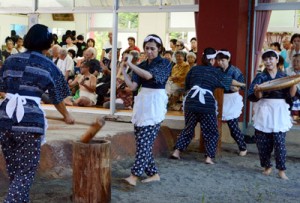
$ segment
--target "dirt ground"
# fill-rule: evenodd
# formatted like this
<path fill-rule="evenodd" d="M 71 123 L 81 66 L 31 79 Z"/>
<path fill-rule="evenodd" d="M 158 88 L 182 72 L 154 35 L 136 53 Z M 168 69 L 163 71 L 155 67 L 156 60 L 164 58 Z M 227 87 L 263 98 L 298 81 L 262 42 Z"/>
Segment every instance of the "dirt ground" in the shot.
<path fill-rule="evenodd" d="M 160 172 L 161 182 L 145 183 L 139 182 L 136 187 L 128 186 L 122 179 L 128 176 L 133 162 L 133 157 L 128 157 L 124 159 L 112 162 L 112 183 L 111 203 L 118 203 L 197 203 L 201 202 L 214 203 L 251 202 L 294 203 L 299 202 L 300 196 L 300 167 L 299 146 L 292 143 L 287 143 L 289 154 L 287 158 L 287 174 L 290 180 L 285 180 L 279 179 L 275 167 L 271 176 L 265 176 L 261 174 L 262 170 L 259 163 L 256 147 L 254 144 L 248 145 L 249 152 L 246 157 L 241 157 L 237 155 L 236 144 L 223 144 L 223 151 L 216 159 L 216 165 L 208 165 L 203 163 L 203 154 L 199 153 L 196 147 L 191 146 L 187 152 L 183 153 L 181 160 L 172 160 L 167 157 L 156 157 L 156 162 Z M 31 199 L 32 203 L 66 203 L 71 202 L 72 186 L 72 173 L 71 169 L 61 168 L 61 173 L 65 174 L 63 178 L 50 173 L 43 175 L 45 176 L 37 175 L 31 191 Z M 3 201 L 8 184 L 5 174 L 0 174 L 0 202 Z"/>

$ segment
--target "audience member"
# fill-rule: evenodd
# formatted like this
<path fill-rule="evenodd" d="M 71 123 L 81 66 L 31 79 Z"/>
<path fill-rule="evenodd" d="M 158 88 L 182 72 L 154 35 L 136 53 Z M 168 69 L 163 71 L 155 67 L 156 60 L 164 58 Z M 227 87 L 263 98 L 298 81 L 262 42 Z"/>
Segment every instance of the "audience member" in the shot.
<path fill-rule="evenodd" d="M 59 61 L 59 54 L 61 47 L 57 44 L 56 44 L 52 46 L 51 51 L 51 58 L 55 65 L 57 65 L 58 59 Z"/>
<path fill-rule="evenodd" d="M 69 87 L 72 88 L 76 86 L 79 86 L 79 93 L 78 97 L 68 97 L 64 100 L 66 105 L 73 106 L 92 106 L 96 105 L 97 97 L 96 92 L 95 94 L 96 86 L 96 77 L 92 74 L 91 74 L 89 69 L 91 65 L 89 61 L 86 61 L 81 64 L 80 70 L 81 74 L 76 77 L 73 81 L 69 80 Z"/>
<path fill-rule="evenodd" d="M 11 55 L 12 54 L 22 53 L 26 51 L 26 49 L 23 45 L 23 41 L 24 42 L 22 37 L 18 37 L 16 44 L 16 47 L 12 49 Z"/>
<path fill-rule="evenodd" d="M 14 46 L 14 44 L 13 40 L 9 37 L 7 37 L 5 41 L 6 43 L 6 47 L 4 51 L 2 53 L 3 58 L 4 56 L 4 60 L 5 60 L 10 56 Z"/>
<path fill-rule="evenodd" d="M 300 73 L 300 54 L 296 54 L 293 56 L 292 65 L 292 66 L 286 69 L 285 70 L 287 75 L 291 76 L 292 75 L 299 75 Z M 300 117 L 300 98 L 297 97 L 293 102 L 292 111 L 291 111 L 294 122 L 295 122 L 299 121 Z M 297 86 L 298 90 L 300 90 L 300 83 L 298 83 Z"/>
<path fill-rule="evenodd" d="M 129 47 L 125 50 L 127 51 L 130 51 L 135 50 L 139 52 L 140 52 L 140 50 L 135 44 L 135 38 L 133 37 L 128 37 L 128 43 Z"/>
<path fill-rule="evenodd" d="M 196 62 L 196 54 L 193 52 L 189 52 L 186 56 L 188 64 L 189 64 L 190 68 L 192 68 L 192 67 L 197 65 Z"/>
<path fill-rule="evenodd" d="M 83 50 L 86 49 L 87 45 L 84 41 L 84 37 L 83 35 L 79 35 L 78 34 L 77 39 L 76 45 L 78 50 L 77 53 L 76 57 L 83 57 Z"/>
<path fill-rule="evenodd" d="M 190 41 L 191 45 L 191 50 L 190 48 L 189 52 L 193 52 L 197 57 L 197 41 L 195 37 L 193 37 L 193 39 L 192 37 Z"/>
<path fill-rule="evenodd" d="M 291 44 L 289 39 L 288 39 L 286 36 L 282 42 L 283 49 L 282 50 L 280 55 L 284 58 L 284 67 L 285 69 L 289 67 L 289 63 L 287 61 L 288 54 L 287 51 L 291 48 Z"/>
<path fill-rule="evenodd" d="M 89 70 L 91 74 L 92 74 L 97 78 L 99 74 L 101 71 L 100 63 L 96 58 L 96 49 L 92 47 L 87 48 L 84 52 L 84 60 L 88 61 L 90 62 L 90 66 Z"/>
<path fill-rule="evenodd" d="M 74 36 L 70 35 L 69 35 L 67 36 L 66 37 L 66 45 L 63 45 L 62 48 L 66 48 L 67 50 L 72 49 L 77 53 L 78 49 L 76 45 L 74 44 L 73 43 L 74 39 L 75 40 Z"/>
<path fill-rule="evenodd" d="M 177 63 L 175 65 L 172 69 L 171 74 L 168 79 L 166 87 L 169 99 L 168 108 L 171 110 L 181 110 L 183 98 L 184 90 L 184 84 L 186 77 L 186 76 L 190 69 L 190 67 L 188 63 L 184 61 L 185 53 L 184 51 L 180 50 L 175 52 L 175 55 Z"/>
<path fill-rule="evenodd" d="M 109 40 L 103 45 L 100 61 L 103 61 L 104 58 L 108 58 L 108 54 L 110 51 L 111 49 L 112 51 L 112 32 L 109 32 L 108 35 Z M 117 48 L 117 57 L 118 61 L 120 57 L 120 52 L 122 47 L 121 42 L 118 41 Z"/>
<path fill-rule="evenodd" d="M 67 82 L 70 78 L 74 77 L 74 63 L 72 58 L 68 55 L 67 50 L 66 48 L 61 48 L 59 51 L 59 59 L 57 63 L 57 67 L 60 69 L 66 80 Z"/>

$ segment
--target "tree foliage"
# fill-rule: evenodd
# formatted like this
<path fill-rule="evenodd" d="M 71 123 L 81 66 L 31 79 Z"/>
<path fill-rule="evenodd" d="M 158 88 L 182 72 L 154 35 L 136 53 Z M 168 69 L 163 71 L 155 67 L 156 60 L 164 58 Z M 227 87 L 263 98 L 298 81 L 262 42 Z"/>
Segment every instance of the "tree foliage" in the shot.
<path fill-rule="evenodd" d="M 133 28 L 138 28 L 138 13 L 119 13 L 119 27 L 120 29 Z"/>

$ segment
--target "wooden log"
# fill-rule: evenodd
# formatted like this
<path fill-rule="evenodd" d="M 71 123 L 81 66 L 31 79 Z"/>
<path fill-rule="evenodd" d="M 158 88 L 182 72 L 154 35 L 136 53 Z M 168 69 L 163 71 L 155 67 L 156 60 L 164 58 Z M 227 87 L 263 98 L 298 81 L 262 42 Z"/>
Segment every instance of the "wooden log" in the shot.
<path fill-rule="evenodd" d="M 217 149 L 217 153 L 218 155 L 221 151 L 221 147 L 222 129 L 222 113 L 223 105 L 224 89 L 220 88 L 216 88 L 214 92 L 214 96 L 217 102 L 218 106 L 218 113 L 217 117 L 218 127 L 219 136 Z M 199 133 L 201 133 L 200 138 L 200 147 L 199 151 L 202 153 L 204 153 L 205 152 L 204 141 L 202 134 L 202 132 Z"/>
<path fill-rule="evenodd" d="M 111 142 L 107 140 L 93 140 L 88 143 L 83 143 L 79 141 L 73 143 L 73 202 L 78 203 L 105 203 L 110 202 L 111 198 L 111 162 L 110 158 L 111 154 Z"/>

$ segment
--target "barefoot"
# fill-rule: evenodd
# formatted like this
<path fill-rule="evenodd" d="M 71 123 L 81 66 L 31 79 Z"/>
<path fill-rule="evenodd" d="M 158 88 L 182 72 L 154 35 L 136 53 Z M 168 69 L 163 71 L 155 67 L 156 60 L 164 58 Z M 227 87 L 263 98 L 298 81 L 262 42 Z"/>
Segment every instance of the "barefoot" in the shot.
<path fill-rule="evenodd" d="M 247 154 L 247 150 L 243 150 L 245 151 L 240 151 L 239 156 L 246 156 Z"/>
<path fill-rule="evenodd" d="M 269 176 L 271 173 L 272 172 L 272 168 L 265 168 L 263 172 L 264 175 Z"/>
<path fill-rule="evenodd" d="M 214 163 L 211 158 L 207 156 L 205 160 L 205 163 L 208 164 L 214 164 Z"/>
<path fill-rule="evenodd" d="M 281 179 L 288 180 L 289 179 L 286 175 L 284 170 L 279 170 L 279 174 L 278 174 Z"/>
<path fill-rule="evenodd" d="M 141 181 L 142 182 L 144 183 L 156 181 L 160 181 L 160 176 L 157 174 L 154 175 Z"/>
<path fill-rule="evenodd" d="M 170 157 L 172 159 L 180 159 L 180 151 L 177 149 L 176 148 Z"/>
<path fill-rule="evenodd" d="M 136 185 L 138 178 L 137 176 L 131 174 L 130 176 L 124 179 L 127 183 L 133 186 L 137 186 Z"/>

